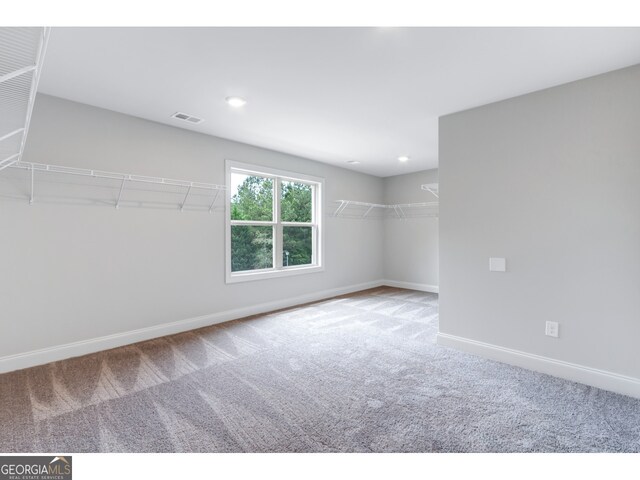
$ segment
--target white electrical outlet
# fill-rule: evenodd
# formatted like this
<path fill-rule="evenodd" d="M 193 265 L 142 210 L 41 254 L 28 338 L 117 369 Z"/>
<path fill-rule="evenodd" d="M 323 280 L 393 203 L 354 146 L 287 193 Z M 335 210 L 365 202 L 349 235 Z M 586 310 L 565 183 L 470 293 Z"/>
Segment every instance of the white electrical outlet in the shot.
<path fill-rule="evenodd" d="M 558 322 L 554 322 L 548 321 L 546 322 L 545 331 L 545 335 L 558 338 L 559 334 L 559 326 Z"/>

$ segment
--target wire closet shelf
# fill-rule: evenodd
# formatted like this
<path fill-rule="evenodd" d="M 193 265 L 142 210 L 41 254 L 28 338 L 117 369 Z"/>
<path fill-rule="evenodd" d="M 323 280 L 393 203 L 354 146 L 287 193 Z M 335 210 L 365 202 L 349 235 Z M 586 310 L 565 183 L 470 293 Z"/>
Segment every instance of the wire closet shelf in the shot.
<path fill-rule="evenodd" d="M 31 118 L 44 55 L 46 49 L 50 31 L 48 27 L 2 27 L 0 31 L 0 171 L 20 161 L 23 153 Z"/>
<path fill-rule="evenodd" d="M 369 218 L 393 218 L 398 219 L 438 217 L 438 213 L 439 201 L 393 204 L 381 204 L 349 200 L 336 200 L 337 206 L 333 216 L 336 217 L 362 219 Z M 438 199 L 438 184 L 433 183 L 421 185 L 421 189 L 428 191 Z"/>
<path fill-rule="evenodd" d="M 147 176 L 70 167 L 26 162 L 19 162 L 9 166 L 15 169 L 27 170 L 30 174 L 30 204 L 34 204 L 35 194 L 35 172 L 107 179 L 120 181 L 117 198 L 114 203 L 115 209 L 120 207 L 127 184 L 132 183 L 182 187 L 184 194 L 178 208 L 183 211 L 193 191 L 198 190 L 210 191 L 212 195 L 208 210 L 210 214 L 214 209 L 221 192 L 226 190 L 226 186 L 215 184 L 159 177 Z"/>

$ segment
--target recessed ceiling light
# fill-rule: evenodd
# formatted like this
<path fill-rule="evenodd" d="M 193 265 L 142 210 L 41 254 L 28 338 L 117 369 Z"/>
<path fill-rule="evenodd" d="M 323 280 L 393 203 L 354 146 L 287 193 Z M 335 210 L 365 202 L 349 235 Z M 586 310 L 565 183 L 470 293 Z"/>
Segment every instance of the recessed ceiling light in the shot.
<path fill-rule="evenodd" d="M 406 162 L 409 161 L 410 158 L 407 156 L 399 156 L 398 159 L 398 161 L 402 162 Z"/>
<path fill-rule="evenodd" d="M 347 162 L 347 163 L 352 164 L 359 164 L 362 162 L 354 160 L 350 160 L 348 161 Z"/>
<path fill-rule="evenodd" d="M 238 108 L 243 106 L 247 103 L 246 100 L 240 97 L 234 96 L 230 96 L 225 99 L 227 103 L 231 106 L 235 108 Z"/>

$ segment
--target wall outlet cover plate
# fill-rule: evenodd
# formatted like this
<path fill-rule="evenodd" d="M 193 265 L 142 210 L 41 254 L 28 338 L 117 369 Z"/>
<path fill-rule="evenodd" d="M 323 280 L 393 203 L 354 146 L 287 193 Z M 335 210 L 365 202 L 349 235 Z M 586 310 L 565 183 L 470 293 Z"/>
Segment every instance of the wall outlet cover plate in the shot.
<path fill-rule="evenodd" d="M 489 270 L 495 272 L 506 272 L 506 259 L 501 257 L 491 257 L 489 260 Z"/>
<path fill-rule="evenodd" d="M 547 321 L 545 325 L 545 335 L 557 338 L 558 336 L 559 330 L 559 326 L 558 322 Z"/>

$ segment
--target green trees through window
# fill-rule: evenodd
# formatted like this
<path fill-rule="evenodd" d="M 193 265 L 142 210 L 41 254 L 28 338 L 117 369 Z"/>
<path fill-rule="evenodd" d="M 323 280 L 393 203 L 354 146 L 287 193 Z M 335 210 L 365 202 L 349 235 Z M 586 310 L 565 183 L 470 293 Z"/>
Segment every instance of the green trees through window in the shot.
<path fill-rule="evenodd" d="M 314 187 L 309 184 L 292 181 L 233 172 L 231 176 L 231 271 L 235 272 L 274 268 L 274 248 L 277 243 L 282 249 L 281 267 L 308 265 L 313 263 L 313 254 L 315 227 L 313 223 L 313 199 Z M 276 206 L 275 198 L 278 186 L 280 193 Z M 275 218 L 279 206 L 280 218 Z"/>
<path fill-rule="evenodd" d="M 312 188 L 310 185 L 286 181 L 281 181 L 281 220 L 284 222 L 295 222 L 308 223 L 312 221 Z"/>
<path fill-rule="evenodd" d="M 292 227 L 288 226 L 283 228 L 283 266 L 292 266 L 312 264 L 312 227 Z"/>
<path fill-rule="evenodd" d="M 231 227 L 232 271 L 240 271 L 273 268 L 273 227 L 269 226 L 256 226 L 234 225 Z"/>
<path fill-rule="evenodd" d="M 243 175 L 233 173 L 232 178 L 236 181 L 242 181 L 237 185 L 235 193 L 232 189 L 231 210 L 231 220 L 257 221 L 273 221 L 273 196 L 274 183 L 272 179 L 263 177 Z"/>

